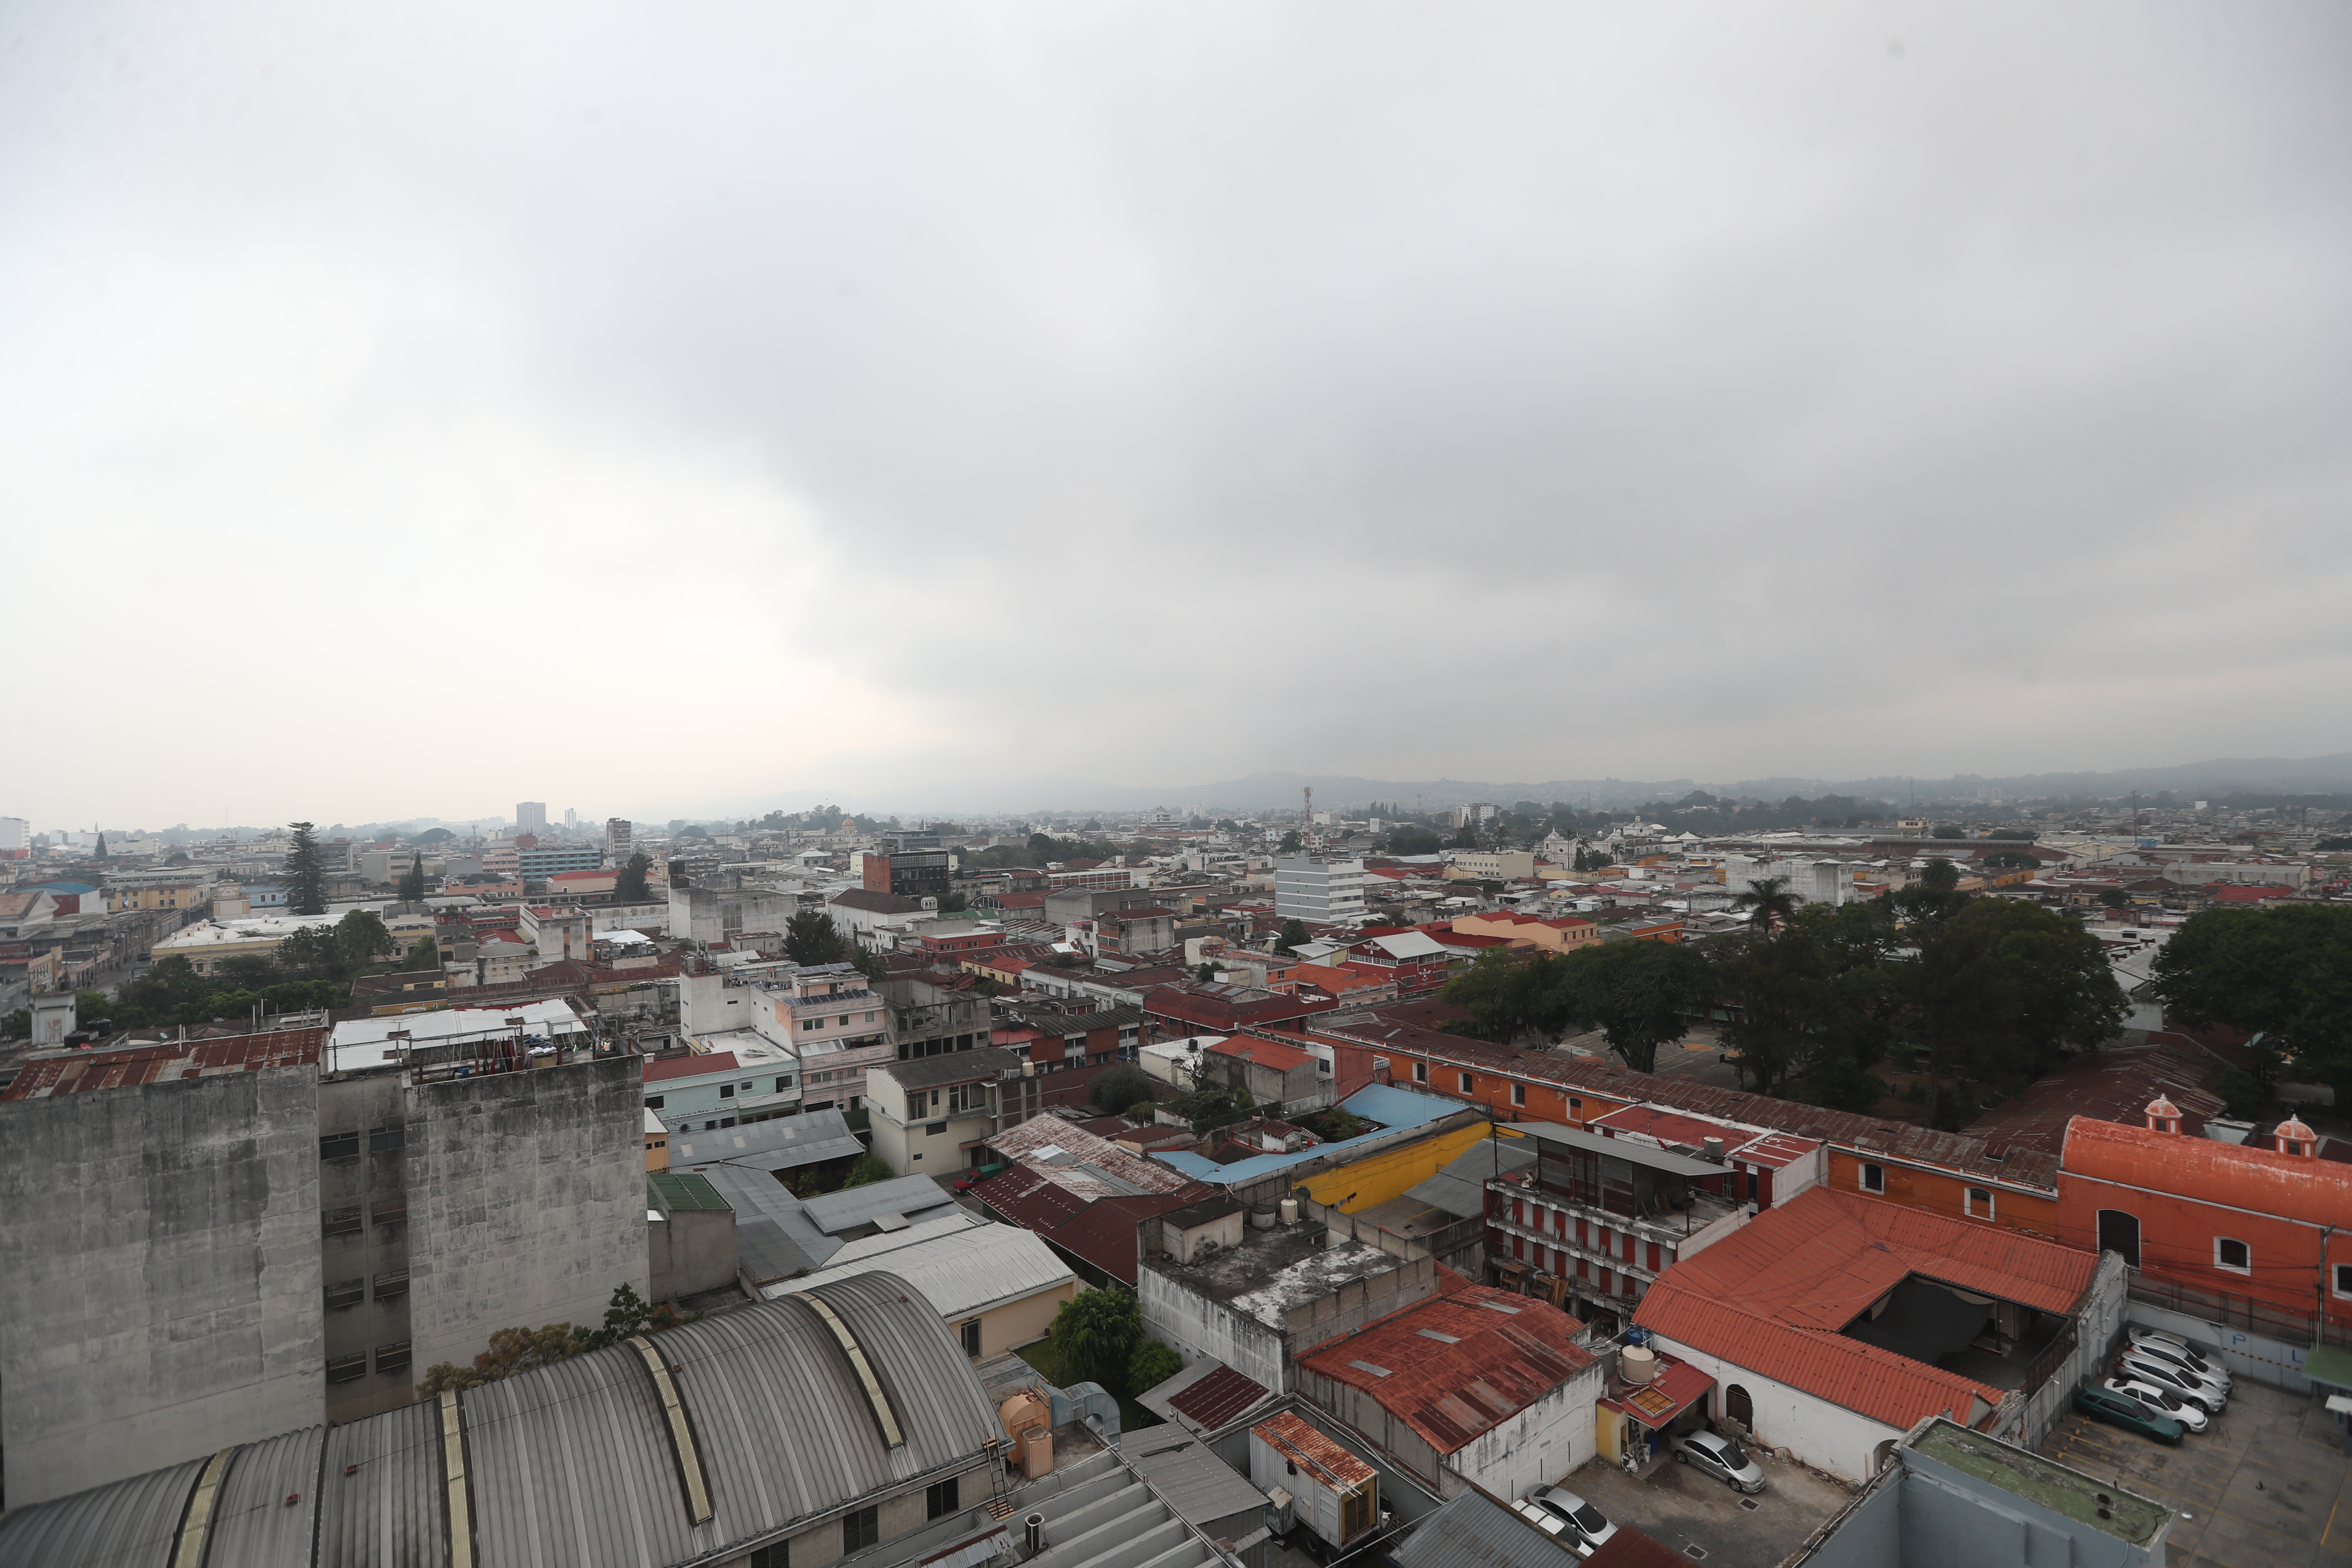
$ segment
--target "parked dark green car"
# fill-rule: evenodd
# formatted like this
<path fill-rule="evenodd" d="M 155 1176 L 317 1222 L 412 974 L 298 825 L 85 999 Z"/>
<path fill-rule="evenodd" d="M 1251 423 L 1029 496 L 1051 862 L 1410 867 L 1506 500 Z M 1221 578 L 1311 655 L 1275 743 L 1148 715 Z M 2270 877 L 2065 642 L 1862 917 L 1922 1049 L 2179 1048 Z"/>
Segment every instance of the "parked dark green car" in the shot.
<path fill-rule="evenodd" d="M 2148 1409 L 2135 1398 L 2104 1388 L 2095 1382 L 2087 1382 L 2076 1389 L 2073 1403 L 2078 1411 L 2112 1425 L 2176 1446 L 2183 1440 L 2183 1424 Z"/>

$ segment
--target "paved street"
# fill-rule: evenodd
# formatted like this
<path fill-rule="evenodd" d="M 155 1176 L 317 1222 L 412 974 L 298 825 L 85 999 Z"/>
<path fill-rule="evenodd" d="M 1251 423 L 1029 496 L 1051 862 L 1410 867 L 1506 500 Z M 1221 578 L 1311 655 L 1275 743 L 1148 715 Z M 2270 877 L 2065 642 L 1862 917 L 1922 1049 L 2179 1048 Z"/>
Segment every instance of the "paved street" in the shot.
<path fill-rule="evenodd" d="M 1585 1466 L 1562 1483 L 1601 1509 L 1612 1520 L 1633 1524 L 1669 1548 L 1717 1568 L 1773 1568 L 1852 1498 L 1848 1490 L 1796 1465 L 1756 1455 L 1770 1479 L 1765 1491 L 1753 1499 L 1755 1509 L 1742 1508 L 1740 1497 L 1725 1484 L 1675 1463 L 1663 1464 L 1648 1480 L 1635 1481 L 1615 1467 L 1598 1462 Z M 1688 1552 L 1695 1544 L 1705 1556 Z"/>
<path fill-rule="evenodd" d="M 2168 1564 L 2180 1568 L 2352 1568 L 2352 1497 L 2347 1497 L 2352 1464 L 2319 1401 L 2242 1380 L 2237 1384 L 2228 1410 L 2206 1434 L 2189 1434 L 2179 1449 L 2171 1448 L 2070 1412 L 2042 1447 L 2044 1455 L 2174 1508 L 2177 1515 L 2168 1542 Z"/>

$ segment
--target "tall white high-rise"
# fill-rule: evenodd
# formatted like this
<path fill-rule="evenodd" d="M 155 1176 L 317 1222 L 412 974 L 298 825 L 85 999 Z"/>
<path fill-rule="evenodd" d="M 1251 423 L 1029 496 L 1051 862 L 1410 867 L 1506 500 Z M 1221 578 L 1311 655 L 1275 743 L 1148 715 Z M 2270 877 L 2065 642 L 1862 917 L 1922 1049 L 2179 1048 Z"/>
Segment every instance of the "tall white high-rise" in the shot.
<path fill-rule="evenodd" d="M 540 834 L 546 830 L 547 820 L 545 802 L 520 802 L 515 808 L 516 829 L 520 833 Z"/>
<path fill-rule="evenodd" d="M 1361 859 L 1322 861 L 1305 858 L 1276 859 L 1276 916 L 1286 921 L 1294 918 L 1318 924 L 1332 924 L 1361 917 L 1365 913 L 1364 887 L 1367 875 Z"/>
<path fill-rule="evenodd" d="M 563 815 L 564 826 L 568 834 L 576 831 L 579 825 L 578 812 L 573 808 L 566 808 Z"/>

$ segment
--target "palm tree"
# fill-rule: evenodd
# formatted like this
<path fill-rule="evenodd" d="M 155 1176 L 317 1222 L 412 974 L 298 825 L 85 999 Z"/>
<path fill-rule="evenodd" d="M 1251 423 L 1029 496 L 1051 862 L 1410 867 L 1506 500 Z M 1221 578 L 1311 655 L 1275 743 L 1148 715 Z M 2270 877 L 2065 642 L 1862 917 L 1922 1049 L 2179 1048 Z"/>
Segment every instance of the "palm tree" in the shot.
<path fill-rule="evenodd" d="M 1789 878 L 1764 878 L 1751 881 L 1748 889 L 1734 898 L 1733 908 L 1748 910 L 1748 925 L 1761 934 L 1769 936 L 1777 923 L 1783 923 L 1793 914 L 1798 903 L 1796 896 L 1789 890 Z"/>

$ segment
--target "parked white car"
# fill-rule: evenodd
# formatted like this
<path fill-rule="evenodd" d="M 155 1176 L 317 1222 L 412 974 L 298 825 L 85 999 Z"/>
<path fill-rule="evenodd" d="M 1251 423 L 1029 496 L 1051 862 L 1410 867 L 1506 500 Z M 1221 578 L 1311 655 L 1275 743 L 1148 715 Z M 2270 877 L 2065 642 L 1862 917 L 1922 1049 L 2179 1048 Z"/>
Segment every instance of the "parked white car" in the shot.
<path fill-rule="evenodd" d="M 1597 1548 L 1616 1533 L 1617 1527 L 1596 1508 L 1575 1493 L 1559 1486 L 1545 1486 L 1531 1492 L 1527 1500 L 1561 1519 L 1589 1545 Z"/>
<path fill-rule="evenodd" d="M 2154 1413 L 2179 1422 L 2190 1432 L 2203 1432 L 2209 1427 L 2210 1417 L 2201 1405 L 2192 1403 L 2175 1392 L 2147 1378 L 2128 1372 L 2119 1372 L 2105 1380 L 2103 1386 L 2110 1391 L 2137 1399 Z"/>
<path fill-rule="evenodd" d="M 2168 1389 L 2183 1401 L 2198 1405 L 2217 1415 L 2226 1407 L 2228 1394 L 2203 1383 L 2189 1373 L 2169 1362 L 2139 1352 L 2136 1347 L 2127 1347 L 2116 1362 L 2116 1373 L 2138 1377 Z"/>
<path fill-rule="evenodd" d="M 2178 1335 L 2129 1325 L 2125 1332 L 2130 1348 L 2175 1363 L 2210 1384 L 2218 1385 L 2226 1394 L 2233 1386 L 2233 1378 L 2227 1367 L 2215 1359 L 2204 1355 Z"/>
<path fill-rule="evenodd" d="M 1524 1499 L 1515 1500 L 1509 1505 L 1513 1511 L 1549 1537 L 1564 1550 L 1571 1551 L 1580 1560 L 1590 1556 L 1595 1549 L 1584 1542 L 1580 1532 L 1562 1517 L 1548 1509 Z"/>

